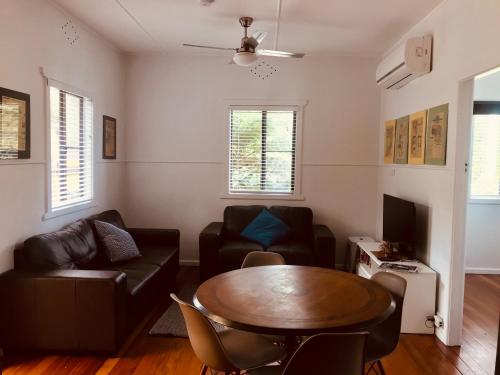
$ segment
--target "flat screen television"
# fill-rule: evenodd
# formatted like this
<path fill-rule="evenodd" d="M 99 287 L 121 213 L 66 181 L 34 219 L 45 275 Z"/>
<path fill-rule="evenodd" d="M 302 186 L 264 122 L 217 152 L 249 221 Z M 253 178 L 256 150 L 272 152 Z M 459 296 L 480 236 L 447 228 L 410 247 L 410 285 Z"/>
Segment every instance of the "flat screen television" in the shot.
<path fill-rule="evenodd" d="M 415 258 L 416 226 L 416 207 L 414 203 L 390 195 L 384 194 L 383 199 L 383 240 L 388 241 L 398 250 L 411 259 Z"/>

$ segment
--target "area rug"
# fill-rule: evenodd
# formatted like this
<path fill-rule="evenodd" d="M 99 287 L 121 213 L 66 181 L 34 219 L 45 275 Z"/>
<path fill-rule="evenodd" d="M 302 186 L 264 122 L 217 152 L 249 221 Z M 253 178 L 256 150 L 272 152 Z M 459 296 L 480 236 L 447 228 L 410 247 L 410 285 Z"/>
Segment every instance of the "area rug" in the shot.
<path fill-rule="evenodd" d="M 187 331 L 181 311 L 177 303 L 173 302 L 153 326 L 149 332 L 150 335 L 159 336 L 170 336 L 187 338 L 188 336 Z M 193 303 L 193 297 L 199 285 L 194 284 L 186 285 L 182 287 L 179 293 L 177 293 L 178 298 L 189 303 Z M 225 326 L 222 325 L 215 322 L 211 322 L 217 332 L 224 330 Z"/>

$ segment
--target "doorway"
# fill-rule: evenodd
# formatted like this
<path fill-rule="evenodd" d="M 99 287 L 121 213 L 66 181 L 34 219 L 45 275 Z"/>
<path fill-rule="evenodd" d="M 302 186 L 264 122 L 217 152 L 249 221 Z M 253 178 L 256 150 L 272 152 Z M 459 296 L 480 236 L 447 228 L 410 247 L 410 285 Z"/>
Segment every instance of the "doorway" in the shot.
<path fill-rule="evenodd" d="M 477 373 L 486 374 L 494 374 L 500 305 L 500 68 L 496 68 L 464 81 L 460 85 L 459 108 L 457 134 L 457 153 L 455 175 L 454 247 L 456 256 L 452 266 L 452 278 L 451 303 L 457 308 L 452 311 L 450 321 L 450 341 L 462 344 L 457 353 L 459 357 L 467 358 L 473 362 Z"/>

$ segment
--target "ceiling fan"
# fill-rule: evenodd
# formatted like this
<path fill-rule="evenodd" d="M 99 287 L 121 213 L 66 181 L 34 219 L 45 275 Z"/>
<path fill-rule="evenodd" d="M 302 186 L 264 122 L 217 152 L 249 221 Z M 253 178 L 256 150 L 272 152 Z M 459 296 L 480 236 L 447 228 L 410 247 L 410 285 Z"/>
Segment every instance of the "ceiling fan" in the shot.
<path fill-rule="evenodd" d="M 188 44 L 184 44 L 182 46 L 222 50 L 230 50 L 235 51 L 232 61 L 238 65 L 243 66 L 250 66 L 258 60 L 258 56 L 267 56 L 293 58 L 301 58 L 306 54 L 302 53 L 297 53 L 273 50 L 257 49 L 259 45 L 266 36 L 267 32 L 256 31 L 249 38 L 247 32 L 253 21 L 253 17 L 241 17 L 239 21 L 244 30 L 244 36 L 241 40 L 241 47 L 237 48 L 230 48 L 210 46 Z"/>

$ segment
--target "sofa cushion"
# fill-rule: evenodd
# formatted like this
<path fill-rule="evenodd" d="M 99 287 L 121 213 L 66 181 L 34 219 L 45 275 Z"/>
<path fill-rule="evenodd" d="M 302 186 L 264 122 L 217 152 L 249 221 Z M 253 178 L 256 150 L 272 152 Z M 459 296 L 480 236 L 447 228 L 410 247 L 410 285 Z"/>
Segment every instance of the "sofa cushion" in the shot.
<path fill-rule="evenodd" d="M 242 237 L 259 243 L 266 247 L 267 247 L 274 243 L 287 237 L 290 229 L 285 223 L 266 209 L 263 209 L 241 233 Z"/>
<path fill-rule="evenodd" d="M 127 289 L 130 295 L 134 295 L 138 293 L 142 288 L 146 287 L 146 284 L 160 271 L 160 267 L 156 265 L 147 263 L 142 263 L 136 259 L 132 261 L 119 264 L 104 268 L 107 270 L 113 270 L 120 271 L 125 273 L 127 277 Z"/>
<path fill-rule="evenodd" d="M 57 231 L 49 233 L 37 235 L 29 238 L 24 242 L 22 267 L 38 270 L 61 269 L 87 269 L 97 255 L 97 248 L 94 236 L 91 228 L 85 220 L 79 220 Z"/>
<path fill-rule="evenodd" d="M 141 246 L 139 249 L 142 255 L 140 259 L 137 259 L 138 262 L 143 263 L 151 264 L 163 267 L 175 256 L 178 251 L 177 247 L 173 246 L 160 246 L 148 245 L 146 246 Z"/>
<path fill-rule="evenodd" d="M 253 251 L 264 251 L 264 247 L 261 245 L 255 242 L 243 239 L 239 240 L 233 240 L 225 242 L 219 250 L 219 257 L 220 261 L 219 264 L 222 268 L 218 272 L 225 272 L 231 270 L 240 268 L 245 257 L 249 253 Z"/>
<path fill-rule="evenodd" d="M 245 227 L 265 208 L 265 206 L 257 205 L 250 205 L 248 206 L 229 206 L 225 208 L 224 213 L 224 229 L 223 227 L 224 237 L 227 239 L 234 240 L 241 239 L 240 234 Z"/>
<path fill-rule="evenodd" d="M 117 210 L 108 210 L 92 216 L 91 216 L 86 219 L 93 228 L 93 222 L 96 220 L 104 222 L 109 223 L 121 229 L 126 229 L 126 227 L 122 218 L 120 214 Z"/>
<path fill-rule="evenodd" d="M 313 214 L 311 209 L 307 207 L 274 206 L 269 209 L 272 214 L 276 216 L 289 226 L 290 230 L 290 238 L 308 241 L 312 239 L 313 218 Z"/>
<path fill-rule="evenodd" d="M 108 259 L 113 263 L 125 261 L 136 258 L 141 256 L 141 255 L 131 235 L 127 231 L 117 227 L 112 224 L 95 220 L 94 223 L 98 237 L 102 243 Z"/>
<path fill-rule="evenodd" d="M 313 265 L 314 261 L 312 245 L 308 243 L 294 240 L 289 240 L 270 246 L 266 251 L 278 253 L 284 257 L 286 264 L 295 265 Z"/>

